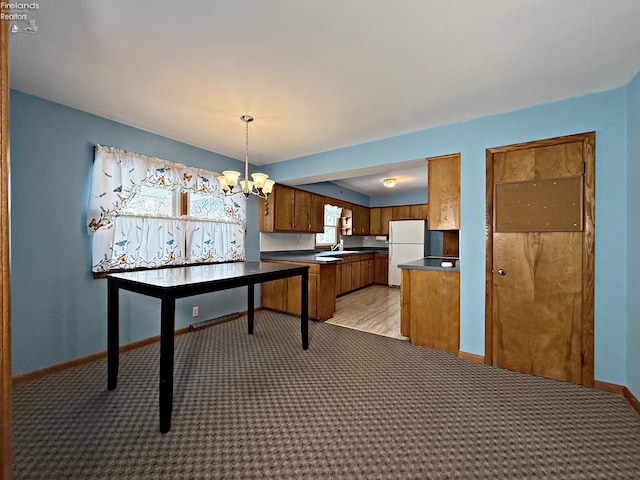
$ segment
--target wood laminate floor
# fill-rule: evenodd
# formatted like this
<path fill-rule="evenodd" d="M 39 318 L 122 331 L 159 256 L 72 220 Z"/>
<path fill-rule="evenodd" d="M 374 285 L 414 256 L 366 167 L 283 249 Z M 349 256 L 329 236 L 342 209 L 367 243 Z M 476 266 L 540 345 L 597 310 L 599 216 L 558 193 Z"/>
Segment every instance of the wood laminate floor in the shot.
<path fill-rule="evenodd" d="M 336 312 L 332 318 L 326 322 L 354 329 L 391 337 L 406 339 L 400 333 L 400 288 L 392 288 L 382 285 L 373 285 L 337 298 Z"/>

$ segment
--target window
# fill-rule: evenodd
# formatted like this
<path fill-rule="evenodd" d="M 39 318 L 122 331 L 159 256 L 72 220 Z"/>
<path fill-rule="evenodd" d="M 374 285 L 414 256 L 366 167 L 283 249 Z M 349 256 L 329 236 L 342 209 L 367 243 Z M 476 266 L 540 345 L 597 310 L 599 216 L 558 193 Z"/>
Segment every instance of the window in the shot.
<path fill-rule="evenodd" d="M 135 268 L 156 268 L 164 266 L 245 260 L 244 237 L 246 226 L 246 199 L 241 195 L 226 197 L 218 185 L 216 173 L 108 147 L 96 146 L 89 205 L 87 211 L 88 229 L 92 237 L 92 271 L 96 273 Z"/>
<path fill-rule="evenodd" d="M 203 195 L 197 192 L 187 194 L 188 196 L 187 205 L 188 203 L 187 215 L 199 218 L 217 219 L 224 216 L 224 208 L 225 206 L 223 198 L 217 196 Z"/>
<path fill-rule="evenodd" d="M 175 216 L 182 210 L 179 208 L 180 200 L 180 196 L 177 191 L 163 189 L 152 186 L 140 185 L 127 203 L 123 205 L 121 212 L 125 214 L 147 216 Z"/>
<path fill-rule="evenodd" d="M 339 242 L 338 229 L 338 221 L 341 214 L 342 208 L 328 204 L 325 204 L 324 209 L 324 232 L 316 234 L 316 246 L 330 246 Z"/>

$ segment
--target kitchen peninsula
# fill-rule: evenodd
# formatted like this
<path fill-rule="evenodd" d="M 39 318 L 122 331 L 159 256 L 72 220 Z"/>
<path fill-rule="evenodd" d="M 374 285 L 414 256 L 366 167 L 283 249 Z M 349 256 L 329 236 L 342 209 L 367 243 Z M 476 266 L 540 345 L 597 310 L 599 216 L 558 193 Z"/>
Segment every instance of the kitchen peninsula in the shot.
<path fill-rule="evenodd" d="M 412 344 L 449 352 L 457 355 L 459 350 L 460 310 L 460 267 L 458 258 L 427 257 L 414 261 L 399 265 L 402 272 L 401 293 L 401 334 L 409 338 Z"/>
<path fill-rule="evenodd" d="M 371 247 L 360 247 L 352 249 L 339 251 L 317 250 L 275 251 L 261 253 L 261 261 L 309 266 L 309 318 L 325 321 L 332 317 L 336 309 L 336 297 L 372 284 L 387 284 L 387 249 Z M 300 281 L 293 278 L 264 283 L 261 289 L 261 303 L 264 308 L 295 314 L 299 314 Z"/>

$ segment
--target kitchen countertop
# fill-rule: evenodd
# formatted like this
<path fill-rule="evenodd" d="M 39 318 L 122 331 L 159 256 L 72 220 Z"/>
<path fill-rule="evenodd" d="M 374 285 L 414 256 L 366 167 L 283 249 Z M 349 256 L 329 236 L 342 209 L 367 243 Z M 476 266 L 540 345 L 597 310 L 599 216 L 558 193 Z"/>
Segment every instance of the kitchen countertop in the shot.
<path fill-rule="evenodd" d="M 388 253 L 388 249 L 373 247 L 361 247 L 359 248 L 351 248 L 340 251 L 318 250 L 277 251 L 265 252 L 261 252 L 260 256 L 261 260 L 274 260 L 325 264 L 342 262 L 342 257 L 355 254 L 359 254 L 374 253 L 378 252 L 383 253 Z"/>
<path fill-rule="evenodd" d="M 454 272 L 460 272 L 459 258 L 435 257 L 426 257 L 421 259 L 398 265 L 399 268 L 404 269 L 427 270 Z M 443 267 L 441 262 L 453 262 L 453 267 Z"/>

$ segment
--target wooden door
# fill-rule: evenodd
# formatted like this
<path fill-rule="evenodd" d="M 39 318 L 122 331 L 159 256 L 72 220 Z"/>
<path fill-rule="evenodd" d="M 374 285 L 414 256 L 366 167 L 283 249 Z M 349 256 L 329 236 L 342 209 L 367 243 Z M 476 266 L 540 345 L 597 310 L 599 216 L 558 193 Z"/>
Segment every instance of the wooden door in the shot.
<path fill-rule="evenodd" d="M 593 386 L 593 286 L 594 134 L 588 133 L 487 150 L 487 240 L 486 362 L 498 367 L 572 382 L 589 386 Z"/>

